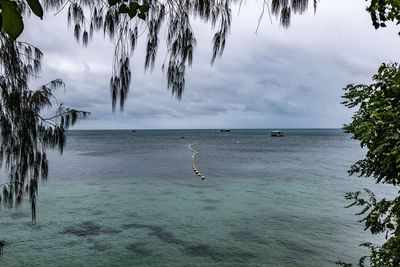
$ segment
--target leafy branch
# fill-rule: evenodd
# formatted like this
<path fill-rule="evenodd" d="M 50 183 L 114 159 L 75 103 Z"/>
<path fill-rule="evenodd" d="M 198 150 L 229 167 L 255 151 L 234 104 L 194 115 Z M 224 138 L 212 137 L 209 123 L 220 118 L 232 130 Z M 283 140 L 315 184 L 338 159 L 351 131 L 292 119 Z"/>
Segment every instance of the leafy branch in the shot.
<path fill-rule="evenodd" d="M 387 22 L 395 22 L 397 26 L 400 23 L 400 1 L 394 0 L 370 0 L 369 5 L 366 10 L 370 13 L 373 26 L 377 29 L 382 27 L 386 27 Z M 369 2 L 369 0 L 366 1 Z M 400 36 L 400 31 L 399 34 Z"/>
<path fill-rule="evenodd" d="M 222 56 L 227 41 L 232 19 L 231 6 L 241 0 L 190 0 L 186 1 L 180 0 L 95 0 L 91 1 L 81 0 L 43 0 L 45 9 L 59 11 L 64 8 L 68 8 L 68 24 L 73 28 L 75 39 L 86 46 L 91 39 L 95 31 L 99 31 L 115 43 L 112 73 L 110 80 L 110 85 L 113 111 L 118 107 L 123 110 L 132 80 L 131 64 L 134 51 L 139 41 L 140 32 L 147 32 L 144 70 L 153 69 L 159 46 L 161 30 L 165 28 L 166 58 L 160 69 L 167 71 L 167 87 L 177 99 L 181 99 L 185 86 L 185 76 L 187 67 L 192 64 L 194 51 L 196 44 L 196 37 L 191 25 L 192 18 L 198 18 L 210 24 L 214 30 L 211 63 Z M 271 13 L 281 19 L 280 23 L 286 27 L 289 26 L 292 12 L 302 14 L 308 8 L 309 0 L 298 0 L 294 1 L 282 0 L 269 0 L 273 8 Z M 314 8 L 316 8 L 317 0 L 313 0 Z M 268 0 L 262 2 L 263 7 Z"/>
<path fill-rule="evenodd" d="M 60 87 L 64 87 L 64 83 L 59 79 L 54 80 L 33 91 L 28 86 L 28 82 L 31 78 L 36 77 L 40 69 L 41 58 L 42 54 L 39 49 L 23 42 L 16 41 L 5 33 L 0 33 L 0 43 L 2 48 L 0 52 L 0 135 L 0 164 L 6 171 L 9 177 L 9 182 L 2 185 L 2 192 L 0 192 L 0 202 L 9 208 L 20 205 L 25 195 L 29 196 L 33 221 L 36 217 L 36 199 L 39 179 L 47 179 L 48 173 L 48 161 L 46 154 L 47 148 L 56 148 L 62 153 L 66 141 L 65 130 L 79 120 L 84 118 L 91 113 L 68 108 L 60 105 L 51 118 L 43 118 L 41 114 L 43 110 L 51 108 L 55 98 L 53 92 Z"/>
<path fill-rule="evenodd" d="M 360 146 L 368 148 L 365 158 L 356 162 L 349 171 L 350 175 L 357 174 L 361 177 L 372 177 L 378 182 L 399 186 L 400 180 L 400 69 L 397 63 L 381 64 L 377 74 L 373 76 L 373 83 L 368 85 L 364 84 L 355 85 L 351 84 L 344 88 L 345 92 L 343 104 L 350 108 L 358 107 L 350 124 L 344 126 L 344 131 L 351 134 L 353 139 L 360 141 Z M 360 244 L 370 250 L 370 255 L 362 257 L 359 262 L 359 266 L 364 266 L 368 258 L 370 266 L 400 266 L 400 191 L 395 199 L 389 201 L 385 198 L 378 200 L 372 191 L 365 189 L 368 198 L 362 197 L 362 192 L 352 192 L 345 195 L 346 199 L 353 202 L 347 207 L 359 206 L 363 209 L 356 214 L 364 217 L 358 221 L 363 223 L 365 229 L 376 235 L 385 234 L 385 242 L 380 246 L 369 243 Z M 352 266 L 341 261 L 337 263 L 344 266 Z"/>

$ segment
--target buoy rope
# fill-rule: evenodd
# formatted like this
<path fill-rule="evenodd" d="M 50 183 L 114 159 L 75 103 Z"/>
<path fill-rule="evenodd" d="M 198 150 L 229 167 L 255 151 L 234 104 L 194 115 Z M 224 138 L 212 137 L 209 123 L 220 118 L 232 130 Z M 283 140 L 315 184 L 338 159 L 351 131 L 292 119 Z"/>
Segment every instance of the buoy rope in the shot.
<path fill-rule="evenodd" d="M 195 144 L 190 144 L 189 147 L 189 149 L 193 152 L 192 159 L 192 166 L 193 170 L 197 176 L 203 180 L 205 179 L 205 176 L 200 173 L 197 169 L 195 165 L 195 161 L 194 163 L 195 157 L 198 153 L 197 151 L 192 148 L 193 147 L 191 146 Z"/>

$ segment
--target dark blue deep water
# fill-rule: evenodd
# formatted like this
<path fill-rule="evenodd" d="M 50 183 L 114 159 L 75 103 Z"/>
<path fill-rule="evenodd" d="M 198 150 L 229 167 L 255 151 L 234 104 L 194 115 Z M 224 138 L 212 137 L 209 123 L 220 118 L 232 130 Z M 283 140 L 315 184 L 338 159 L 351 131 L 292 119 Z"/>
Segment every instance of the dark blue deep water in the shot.
<path fill-rule="evenodd" d="M 381 195 L 390 195 L 393 191 L 390 186 L 376 186 L 372 179 L 349 177 L 346 170 L 365 153 L 354 140 L 340 130 L 323 129 L 313 130 L 284 130 L 285 137 L 269 137 L 270 130 L 235 130 L 225 133 L 215 130 L 138 130 L 136 134 L 129 131 L 70 131 L 64 153 L 61 157 L 56 151 L 49 152 L 50 166 L 49 179 L 40 186 L 36 225 L 31 222 L 28 201 L 18 210 L 0 209 L 0 239 L 7 242 L 0 260 L 0 266 L 258 266 L 333 266 L 338 259 L 354 263 L 367 252 L 357 245 L 365 241 L 380 242 L 379 238 L 373 237 L 357 222 L 356 209 L 346 209 L 345 192 L 371 188 Z M 202 182 L 192 170 L 192 152 L 187 148 L 190 143 L 199 154 L 195 158 L 196 167 L 206 178 Z"/>

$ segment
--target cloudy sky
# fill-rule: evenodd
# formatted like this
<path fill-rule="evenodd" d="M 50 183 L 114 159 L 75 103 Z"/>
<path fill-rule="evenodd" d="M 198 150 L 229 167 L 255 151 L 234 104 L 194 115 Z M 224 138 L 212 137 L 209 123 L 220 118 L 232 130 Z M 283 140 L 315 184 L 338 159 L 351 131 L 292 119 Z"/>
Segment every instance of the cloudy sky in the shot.
<path fill-rule="evenodd" d="M 57 94 L 58 101 L 70 107 L 89 111 L 93 114 L 73 129 L 179 129 L 210 128 L 337 128 L 350 121 L 352 112 L 340 104 L 343 87 L 350 83 L 368 83 L 382 62 L 399 61 L 400 38 L 397 34 L 400 29 L 393 26 L 376 31 L 372 26 L 369 15 L 365 10 L 365 0 L 320 0 L 316 14 L 310 9 L 306 14 L 294 16 L 290 29 L 283 29 L 273 17 L 272 23 L 265 15 L 257 33 L 255 33 L 263 1 L 252 0 L 243 5 L 238 15 L 238 7 L 233 8 L 233 23 L 223 57 L 210 66 L 213 31 L 209 25 L 196 20 L 193 25 L 196 35 L 197 43 L 192 67 L 187 71 L 186 86 L 182 101 L 177 101 L 167 89 L 166 75 L 160 69 L 165 56 L 165 46 L 160 46 L 154 72 L 143 72 L 144 36 L 132 59 L 133 80 L 124 112 L 112 113 L 109 85 L 112 63 L 113 45 L 99 33 L 85 49 L 73 39 L 73 31 L 67 27 L 66 15 L 62 13 L 56 16 L 48 14 L 42 22 L 35 17 L 25 20 L 25 30 L 21 38 L 40 48 L 44 54 L 41 78 L 33 82 L 32 87 L 58 77 L 67 84 L 67 91 L 60 90 Z"/>

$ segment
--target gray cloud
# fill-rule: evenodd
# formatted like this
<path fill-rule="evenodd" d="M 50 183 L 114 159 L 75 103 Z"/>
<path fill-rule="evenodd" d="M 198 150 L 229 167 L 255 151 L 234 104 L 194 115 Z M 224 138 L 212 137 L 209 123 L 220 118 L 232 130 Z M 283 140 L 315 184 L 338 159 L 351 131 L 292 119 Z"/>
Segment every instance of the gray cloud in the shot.
<path fill-rule="evenodd" d="M 113 45 L 99 33 L 86 49 L 73 40 L 72 30 L 68 30 L 65 14 L 49 15 L 42 21 L 32 17 L 27 24 L 22 38 L 41 48 L 45 55 L 41 79 L 32 82 L 32 87 L 58 77 L 67 83 L 67 91 L 57 91 L 57 99 L 69 106 L 90 111 L 94 114 L 88 119 L 79 123 L 75 129 L 136 128 L 241 128 L 317 127 L 340 127 L 350 119 L 351 111 L 340 105 L 342 89 L 348 83 L 367 82 L 382 62 L 399 60 L 395 53 L 400 44 L 400 40 L 397 36 L 398 29 L 391 27 L 378 31 L 374 30 L 362 2 L 339 0 L 323 0 L 320 4 L 316 14 L 312 12 L 293 18 L 291 29 L 285 30 L 275 20 L 272 25 L 265 16 L 256 35 L 255 33 L 261 2 L 248 2 L 238 15 L 235 7 L 232 29 L 223 57 L 210 67 L 212 33 L 210 26 L 197 20 L 193 24 L 197 40 L 193 67 L 187 70 L 186 87 L 182 101 L 175 100 L 166 88 L 166 75 L 160 70 L 166 50 L 164 45 L 160 45 L 155 70 L 151 73 L 143 71 L 144 37 L 132 59 L 133 77 L 132 85 L 124 112 L 112 113 L 109 86 L 113 49 Z"/>

